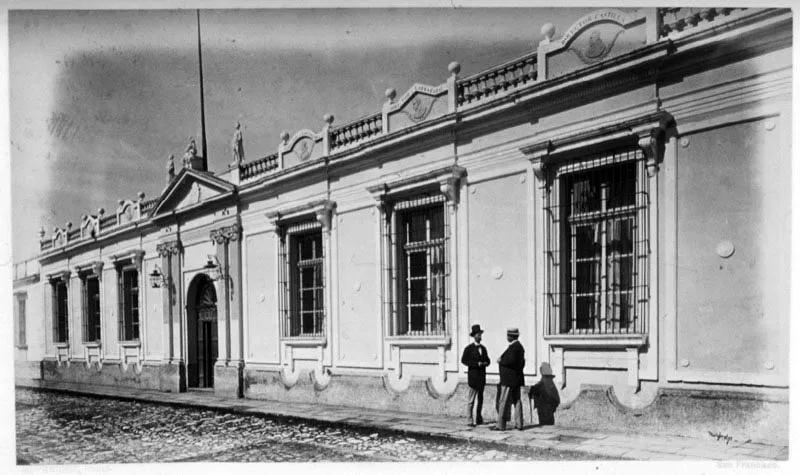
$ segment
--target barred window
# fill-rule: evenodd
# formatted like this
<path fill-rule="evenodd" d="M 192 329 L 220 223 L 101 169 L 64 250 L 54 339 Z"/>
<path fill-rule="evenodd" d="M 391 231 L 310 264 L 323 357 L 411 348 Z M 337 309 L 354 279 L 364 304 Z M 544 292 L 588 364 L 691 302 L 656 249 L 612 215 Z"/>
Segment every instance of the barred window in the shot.
<path fill-rule="evenodd" d="M 639 150 L 603 154 L 561 167 L 548 197 L 546 215 L 551 220 L 546 241 L 546 260 L 548 267 L 548 318 L 550 334 L 607 334 L 644 333 L 649 299 L 647 282 L 649 245 L 647 223 L 648 200 L 646 171 L 643 154 Z"/>
<path fill-rule="evenodd" d="M 53 298 L 52 305 L 54 317 L 53 320 L 53 329 L 54 341 L 57 343 L 67 343 L 69 339 L 68 318 L 68 302 L 67 283 L 63 280 L 57 280 L 52 282 L 53 292 Z"/>
<path fill-rule="evenodd" d="M 391 331 L 392 336 L 436 336 L 448 334 L 449 296 L 447 290 L 449 274 L 447 243 L 449 236 L 444 195 L 438 194 L 394 203 L 389 214 L 388 237 L 390 257 L 387 261 L 391 285 L 387 304 L 392 316 Z"/>
<path fill-rule="evenodd" d="M 323 234 L 320 223 L 316 221 L 308 221 L 285 227 L 281 243 L 281 281 L 282 289 L 281 312 L 284 319 L 284 337 L 323 337 L 325 333 L 325 276 Z"/>
<path fill-rule="evenodd" d="M 20 347 L 24 347 L 27 345 L 26 336 L 26 295 L 18 295 L 16 301 L 17 305 L 16 324 L 16 346 Z"/>
<path fill-rule="evenodd" d="M 140 307 L 139 300 L 139 272 L 134 266 L 121 268 L 118 274 L 119 284 L 119 337 L 120 341 L 135 341 L 139 339 L 139 330 L 140 318 L 139 311 Z"/>
<path fill-rule="evenodd" d="M 100 325 L 101 314 L 100 297 L 100 288 L 98 276 L 85 276 L 83 283 L 83 342 L 96 342 L 101 340 Z"/>

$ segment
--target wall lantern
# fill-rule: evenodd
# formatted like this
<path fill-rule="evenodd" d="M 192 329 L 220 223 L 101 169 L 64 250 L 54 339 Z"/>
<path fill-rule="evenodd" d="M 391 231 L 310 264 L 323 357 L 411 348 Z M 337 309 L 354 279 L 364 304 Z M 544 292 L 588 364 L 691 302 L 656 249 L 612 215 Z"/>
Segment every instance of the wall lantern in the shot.
<path fill-rule="evenodd" d="M 218 281 L 223 280 L 229 287 L 231 300 L 233 299 L 234 283 L 233 279 L 226 273 L 222 271 L 222 267 L 219 262 L 216 256 L 212 255 L 208 255 L 208 259 L 206 265 L 202 268 L 211 281 Z"/>
<path fill-rule="evenodd" d="M 159 267 L 157 263 L 154 266 L 154 270 L 149 274 L 149 278 L 150 282 L 152 288 L 157 288 L 166 287 L 168 283 L 168 279 L 164 276 Z"/>
<path fill-rule="evenodd" d="M 218 281 L 224 277 L 221 271 L 221 267 L 218 260 L 216 256 L 212 255 L 208 255 L 208 259 L 206 264 L 203 268 L 206 273 L 212 281 Z"/>

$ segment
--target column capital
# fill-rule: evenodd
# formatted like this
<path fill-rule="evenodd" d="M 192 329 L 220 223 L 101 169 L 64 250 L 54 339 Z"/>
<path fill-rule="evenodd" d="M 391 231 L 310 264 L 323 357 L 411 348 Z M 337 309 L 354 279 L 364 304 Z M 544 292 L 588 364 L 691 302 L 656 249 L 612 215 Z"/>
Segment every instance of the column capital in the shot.
<path fill-rule="evenodd" d="M 211 230 L 209 236 L 213 243 L 219 245 L 232 241 L 238 241 L 240 237 L 241 227 L 238 223 L 232 225 L 226 226 Z"/>
<path fill-rule="evenodd" d="M 177 240 L 173 241 L 160 243 L 157 246 L 157 253 L 162 257 L 167 257 L 174 254 L 178 254 L 182 251 L 182 246 L 181 241 Z"/>

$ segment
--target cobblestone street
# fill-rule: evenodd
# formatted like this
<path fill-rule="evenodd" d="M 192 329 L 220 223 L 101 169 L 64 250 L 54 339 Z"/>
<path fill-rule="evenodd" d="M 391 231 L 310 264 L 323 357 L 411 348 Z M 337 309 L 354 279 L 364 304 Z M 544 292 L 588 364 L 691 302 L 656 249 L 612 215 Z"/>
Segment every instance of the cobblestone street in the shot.
<path fill-rule="evenodd" d="M 491 444 L 406 436 L 399 434 L 330 425 L 302 423 L 256 416 L 236 415 L 224 412 L 21 389 L 16 390 L 17 459 L 20 464 L 113 463 L 129 462 L 138 463 L 213 461 L 226 462 L 403 461 L 468 461 L 487 460 L 500 461 L 547 460 L 598 460 L 601 456 L 533 448 L 512 449 Z"/>

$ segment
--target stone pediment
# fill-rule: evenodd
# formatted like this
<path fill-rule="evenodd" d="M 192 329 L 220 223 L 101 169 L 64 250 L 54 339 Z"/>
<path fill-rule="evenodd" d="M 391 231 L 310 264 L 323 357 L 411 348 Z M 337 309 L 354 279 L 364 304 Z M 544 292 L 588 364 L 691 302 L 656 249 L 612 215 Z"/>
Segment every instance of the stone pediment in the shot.
<path fill-rule="evenodd" d="M 162 194 L 153 209 L 152 216 L 156 217 L 168 213 L 177 212 L 195 207 L 214 198 L 228 193 L 234 190 L 234 185 L 211 174 L 184 168 Z"/>
<path fill-rule="evenodd" d="M 646 15 L 638 11 L 624 11 L 616 9 L 602 9 L 587 14 L 571 25 L 559 40 L 540 44 L 541 57 L 544 61 L 545 78 L 548 79 L 568 73 L 632 51 L 647 43 Z"/>
<path fill-rule="evenodd" d="M 415 124 L 441 116 L 448 112 L 447 91 L 446 84 L 431 86 L 419 84 L 415 84 L 398 99 L 389 105 L 387 110 L 388 130 L 392 131 L 411 126 Z"/>

